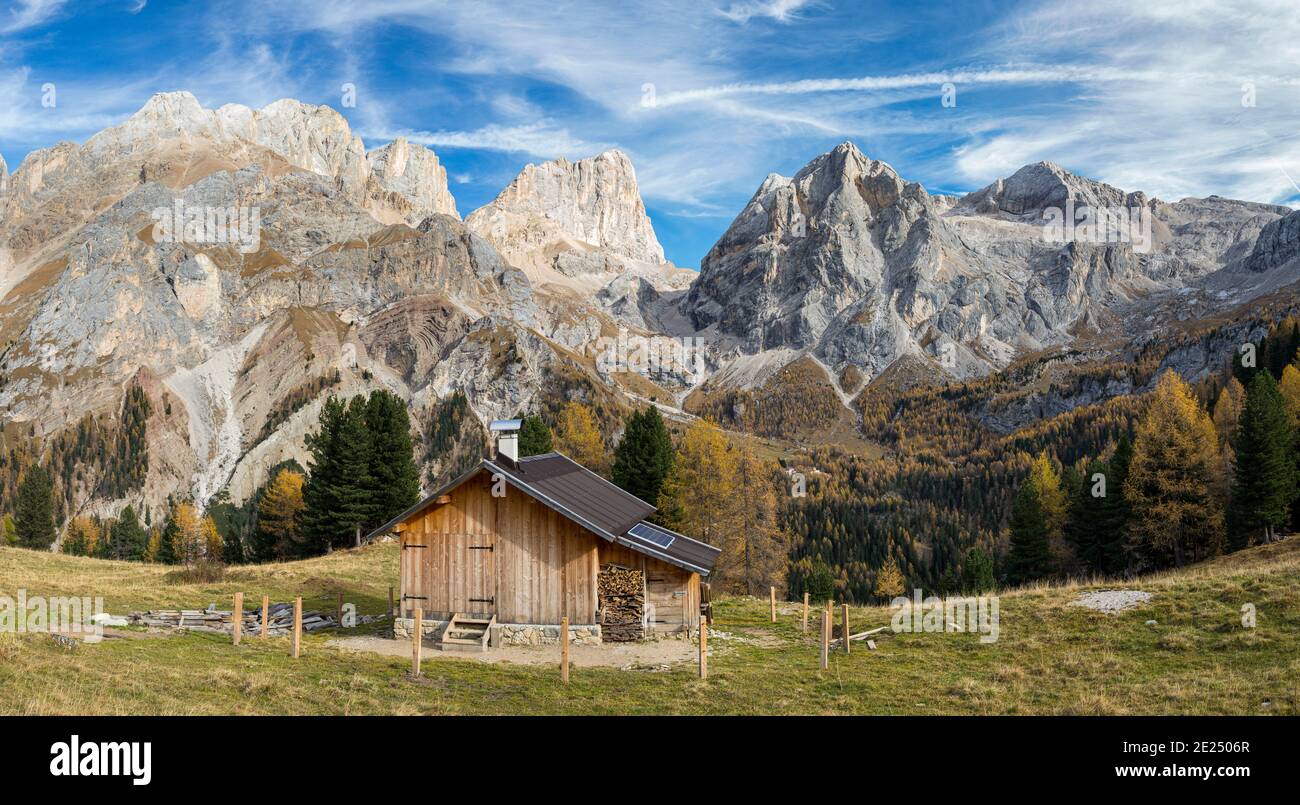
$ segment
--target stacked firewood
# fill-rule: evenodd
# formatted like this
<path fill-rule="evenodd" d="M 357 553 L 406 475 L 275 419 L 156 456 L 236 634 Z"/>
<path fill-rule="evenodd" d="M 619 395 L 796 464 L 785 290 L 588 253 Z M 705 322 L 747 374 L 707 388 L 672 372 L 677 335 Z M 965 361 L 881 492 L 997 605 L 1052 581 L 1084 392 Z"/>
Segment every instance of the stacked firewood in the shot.
<path fill-rule="evenodd" d="M 616 642 L 628 642 L 644 639 L 645 585 L 643 572 L 612 564 L 603 566 L 598 575 L 598 591 L 601 615 L 601 641 Z"/>

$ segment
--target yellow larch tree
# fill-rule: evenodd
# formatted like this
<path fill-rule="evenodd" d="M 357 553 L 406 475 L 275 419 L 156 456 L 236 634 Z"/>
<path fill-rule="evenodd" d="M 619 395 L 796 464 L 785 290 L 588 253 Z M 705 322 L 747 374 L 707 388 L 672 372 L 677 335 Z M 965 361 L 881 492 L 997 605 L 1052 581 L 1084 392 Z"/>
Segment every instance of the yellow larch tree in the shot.
<path fill-rule="evenodd" d="M 1181 565 L 1217 554 L 1222 548 L 1224 537 L 1224 503 L 1215 490 L 1222 487 L 1222 471 L 1216 430 L 1210 416 L 1200 406 L 1189 386 L 1173 370 L 1167 370 L 1159 379 L 1146 411 L 1137 424 L 1133 457 L 1124 492 L 1132 514 L 1129 527 L 1130 540 L 1152 563 Z"/>
<path fill-rule="evenodd" d="M 609 452 L 604 443 L 595 417 L 591 409 L 581 402 L 571 401 L 566 403 L 560 412 L 553 433 L 556 449 L 586 467 L 600 474 L 607 474 L 609 466 Z"/>

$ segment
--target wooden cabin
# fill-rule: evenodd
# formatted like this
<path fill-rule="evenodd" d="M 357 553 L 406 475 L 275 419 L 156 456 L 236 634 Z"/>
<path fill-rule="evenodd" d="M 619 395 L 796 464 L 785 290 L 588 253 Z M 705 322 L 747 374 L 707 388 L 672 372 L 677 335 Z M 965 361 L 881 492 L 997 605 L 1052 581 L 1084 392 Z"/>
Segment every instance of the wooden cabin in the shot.
<path fill-rule="evenodd" d="M 515 459 L 517 421 L 492 424 L 500 434 L 496 455 L 437 491 L 371 534 L 395 533 L 400 540 L 400 615 L 408 620 L 419 607 L 426 624 L 445 641 L 487 644 L 555 642 L 562 618 L 568 617 L 572 633 L 592 643 L 600 639 L 599 625 L 611 623 L 614 599 L 602 601 L 599 579 L 601 572 L 634 570 L 641 572 L 644 613 L 641 637 L 687 634 L 699 627 L 702 583 L 712 569 L 719 550 L 646 521 L 656 509 L 559 453 Z"/>

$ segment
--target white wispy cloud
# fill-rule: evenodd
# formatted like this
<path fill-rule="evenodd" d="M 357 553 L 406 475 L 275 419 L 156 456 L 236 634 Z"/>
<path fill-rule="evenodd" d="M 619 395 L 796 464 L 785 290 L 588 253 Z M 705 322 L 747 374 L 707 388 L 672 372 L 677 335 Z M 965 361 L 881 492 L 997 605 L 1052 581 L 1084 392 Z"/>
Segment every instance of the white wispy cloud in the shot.
<path fill-rule="evenodd" d="M 17 0 L 6 17 L 0 17 L 0 33 L 11 34 L 39 26 L 55 16 L 64 4 L 65 0 Z"/>
<path fill-rule="evenodd" d="M 744 23 L 756 17 L 763 17 L 770 18 L 779 22 L 789 22 L 796 16 L 796 12 L 809 4 L 809 0 L 764 0 L 759 2 L 736 3 L 718 11 L 719 15 L 736 22 Z"/>
<path fill-rule="evenodd" d="M 608 147 L 591 143 L 571 136 L 567 129 L 556 127 L 547 120 L 518 126 L 488 125 L 472 131 L 426 131 L 405 129 L 385 130 L 364 130 L 363 137 L 368 140 L 389 141 L 399 137 L 430 147 L 461 148 L 525 154 L 546 159 L 561 157 L 579 158 Z"/>

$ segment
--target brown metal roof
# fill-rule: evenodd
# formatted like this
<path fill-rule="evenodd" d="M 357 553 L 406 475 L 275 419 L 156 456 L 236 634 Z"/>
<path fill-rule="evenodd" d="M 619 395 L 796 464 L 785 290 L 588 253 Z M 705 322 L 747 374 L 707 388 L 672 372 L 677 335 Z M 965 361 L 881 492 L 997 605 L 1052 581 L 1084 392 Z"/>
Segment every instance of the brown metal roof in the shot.
<path fill-rule="evenodd" d="M 526 485 L 554 503 L 553 508 L 566 510 L 582 524 L 612 541 L 637 523 L 652 515 L 656 511 L 655 507 L 641 500 L 559 453 L 548 453 L 520 459 L 516 464 L 502 459 L 487 462 L 512 480 Z"/>
<path fill-rule="evenodd" d="M 512 462 L 506 459 L 483 460 L 478 468 L 454 480 L 371 533 L 368 539 L 386 531 L 481 471 L 499 473 L 513 486 L 608 541 L 617 542 L 644 554 L 703 575 L 709 575 L 720 550 L 704 543 L 645 522 L 656 511 L 655 507 L 634 496 L 559 453 L 549 453 Z M 646 531 L 646 527 L 662 533 L 658 535 Z"/>

